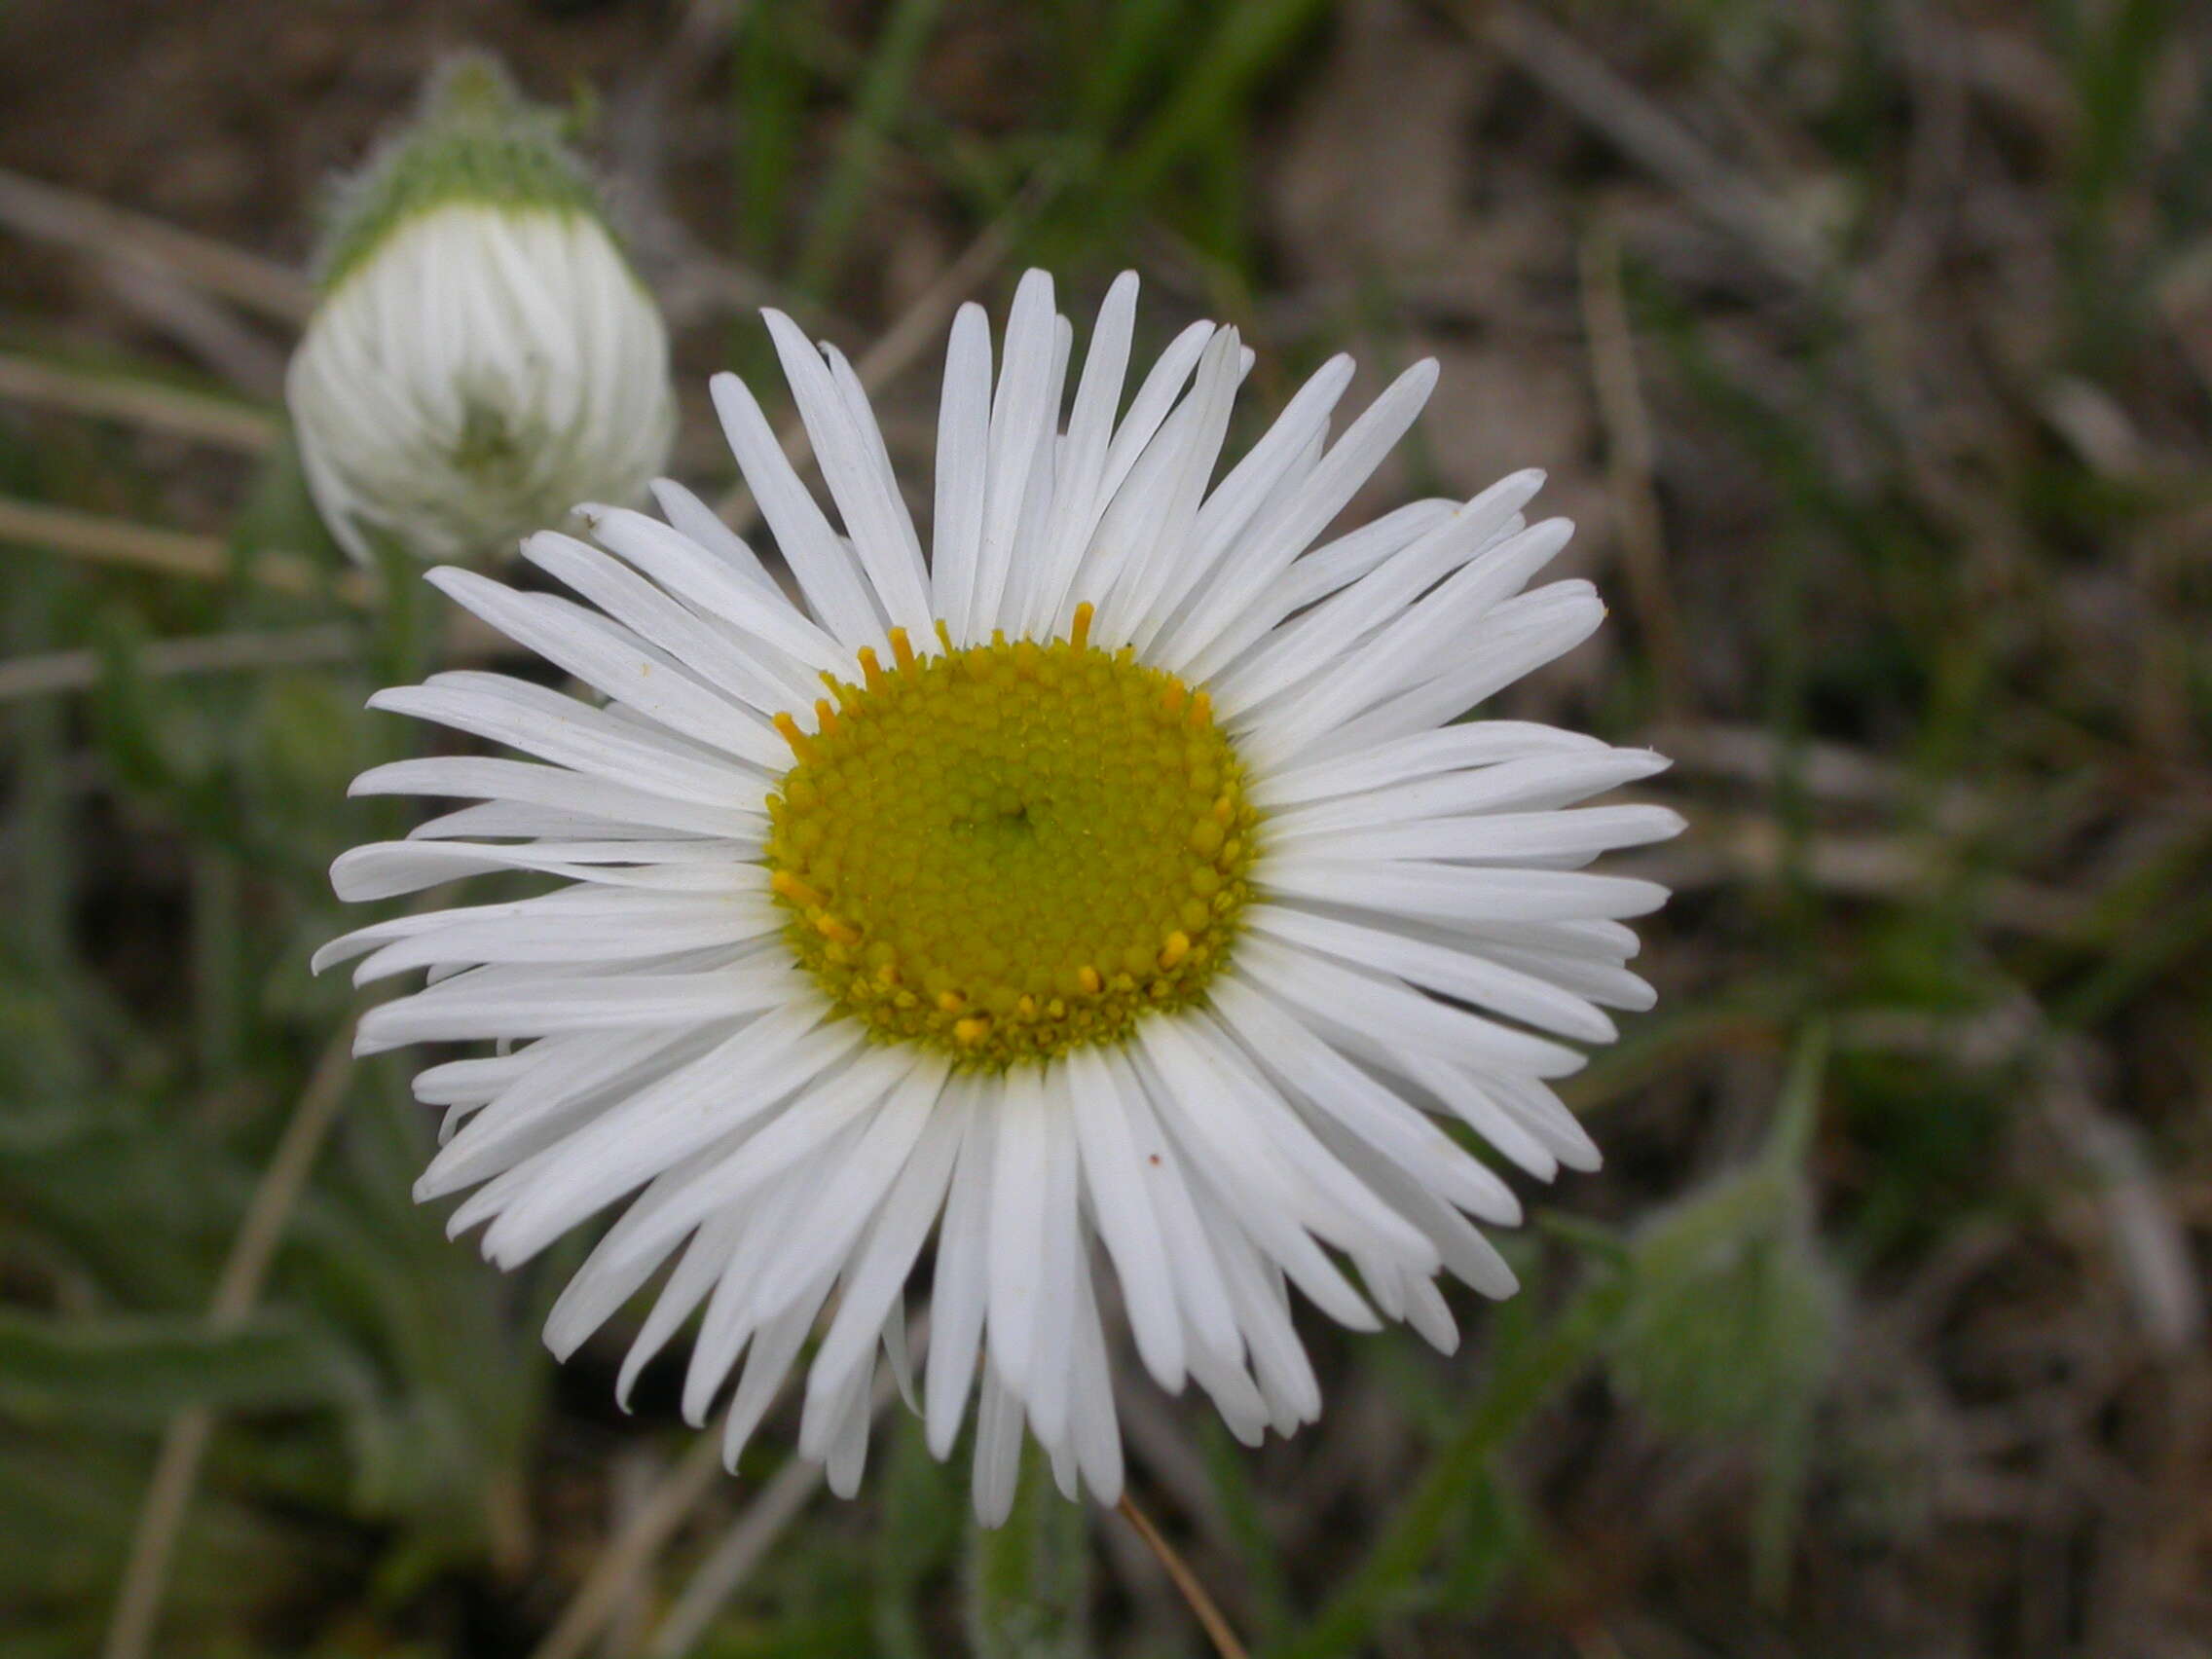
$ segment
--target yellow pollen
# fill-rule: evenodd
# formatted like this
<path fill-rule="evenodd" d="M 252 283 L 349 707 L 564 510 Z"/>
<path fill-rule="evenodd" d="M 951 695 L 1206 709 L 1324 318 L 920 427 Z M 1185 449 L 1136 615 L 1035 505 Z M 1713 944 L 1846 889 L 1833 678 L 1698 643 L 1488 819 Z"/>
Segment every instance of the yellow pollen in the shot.
<path fill-rule="evenodd" d="M 785 940 L 840 1013 L 861 1019 L 874 1039 L 935 1047 L 965 1067 L 994 1070 L 1088 1045 L 1124 1042 L 1137 1019 L 1200 1001 L 1213 975 L 1234 952 L 1260 827 L 1239 756 L 1213 718 L 1209 697 L 1134 657 L 1089 646 L 1093 608 L 1079 605 L 1065 641 L 1008 640 L 918 657 L 904 630 L 890 630 L 891 667 L 872 650 L 857 652 L 857 685 L 826 676 L 836 702 L 819 701 L 811 737 L 786 713 L 774 720 L 796 758 L 768 799 L 770 892 L 792 918 Z"/>

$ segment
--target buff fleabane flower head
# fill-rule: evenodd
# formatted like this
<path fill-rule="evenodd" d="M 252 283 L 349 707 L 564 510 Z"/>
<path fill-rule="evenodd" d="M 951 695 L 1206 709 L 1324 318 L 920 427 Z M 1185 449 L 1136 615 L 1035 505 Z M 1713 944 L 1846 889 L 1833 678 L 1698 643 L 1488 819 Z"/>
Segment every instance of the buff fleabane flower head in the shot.
<path fill-rule="evenodd" d="M 522 102 L 495 64 L 472 56 L 454 63 L 431 86 L 421 116 L 343 189 L 322 258 L 323 296 L 288 369 L 286 393 L 308 486 L 334 536 L 364 563 L 380 543 L 425 560 L 486 563 L 509 555 L 520 535 L 562 519 L 579 498 L 637 502 L 666 461 L 675 424 L 667 334 L 660 313 L 611 235 L 584 171 L 560 142 L 554 118 Z"/>
<path fill-rule="evenodd" d="M 410 759 L 364 774 L 357 791 L 476 799 L 399 841 L 352 850 L 334 870 L 345 898 L 382 900 L 483 870 L 534 870 L 561 884 L 539 897 L 383 921 L 326 948 L 366 981 L 426 968 L 434 982 L 362 1016 L 361 1050 L 458 1040 L 502 1046 L 421 1072 L 416 1092 L 449 1114 L 422 1198 L 476 1189 L 451 1218 L 510 1268 L 611 1204 L 625 1207 L 557 1305 L 546 1336 L 564 1356 L 667 1268 L 621 1372 L 620 1388 L 697 1313 L 682 1405 L 703 1424 L 731 1389 L 722 1435 L 733 1463 L 811 1340 L 797 1443 L 848 1493 L 861 1477 L 879 1351 L 906 1382 L 909 1298 L 928 1302 L 922 1411 L 941 1457 L 978 1396 L 974 1496 L 986 1523 L 1007 1514 L 1026 1428 L 1066 1490 L 1116 1499 L 1124 1477 L 1111 1368 L 1121 1323 L 1160 1386 L 1198 1384 L 1245 1442 L 1314 1419 L 1321 1403 L 1287 1287 L 1346 1327 L 1401 1318 L 1447 1350 L 1456 1339 L 1440 1273 L 1499 1298 L 1515 1280 L 1477 1224 L 1514 1225 L 1521 1204 L 1461 1130 L 1538 1178 L 1597 1165 L 1597 1149 L 1549 1086 L 1652 993 L 1625 965 L 1660 887 L 1583 869 L 1602 851 L 1671 836 L 1680 821 L 1660 806 L 1579 804 L 1662 767 L 1659 757 L 1530 722 L 1457 717 L 1591 634 L 1604 610 L 1586 581 L 1527 585 L 1568 538 L 1564 521 L 1524 522 L 1539 475 L 1519 473 L 1468 501 L 1421 500 L 1314 545 L 1414 420 L 1435 377 L 1417 365 L 1331 438 L 1350 361 L 1323 366 L 1249 451 L 1215 481 L 1235 393 L 1252 359 L 1233 329 L 1198 323 L 1176 339 L 1126 397 L 1136 279 L 1114 284 L 1078 363 L 1049 277 L 1032 272 L 1015 295 L 997 367 L 982 312 L 957 316 L 943 385 L 928 554 L 850 364 L 767 315 L 836 515 L 801 486 L 750 389 L 726 374 L 713 387 L 729 441 L 803 600 L 790 600 L 749 547 L 681 488 L 659 486 L 665 517 L 587 508 L 596 543 L 541 533 L 524 553 L 574 600 L 442 569 L 430 580 L 605 701 L 482 673 L 448 673 L 374 700 L 530 756 Z"/>

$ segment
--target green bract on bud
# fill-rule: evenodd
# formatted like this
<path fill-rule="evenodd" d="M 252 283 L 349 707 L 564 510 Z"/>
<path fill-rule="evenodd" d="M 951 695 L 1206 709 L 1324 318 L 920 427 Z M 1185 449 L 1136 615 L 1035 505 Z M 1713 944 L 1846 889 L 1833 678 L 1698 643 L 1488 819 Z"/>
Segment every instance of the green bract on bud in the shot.
<path fill-rule="evenodd" d="M 323 253 L 323 298 L 290 365 L 286 390 L 309 485 L 334 535 L 364 561 L 381 540 L 427 560 L 483 560 L 504 552 L 522 534 L 559 521 L 576 501 L 633 501 L 664 464 L 675 425 L 666 332 L 658 311 L 613 239 L 581 166 L 560 142 L 553 116 L 522 103 L 498 66 L 473 56 L 450 66 L 433 82 L 421 116 L 343 189 Z"/>
<path fill-rule="evenodd" d="M 1722 1432 L 1774 1426 L 1817 1394 L 1833 1361 L 1841 1311 L 1840 1286 L 1817 1252 L 1804 1193 L 1791 1172 L 1756 1167 L 1723 1177 L 1643 1227 L 1631 1245 L 1632 1291 L 1614 1356 L 1614 1381 L 1656 1420 L 1676 1433 Z"/>

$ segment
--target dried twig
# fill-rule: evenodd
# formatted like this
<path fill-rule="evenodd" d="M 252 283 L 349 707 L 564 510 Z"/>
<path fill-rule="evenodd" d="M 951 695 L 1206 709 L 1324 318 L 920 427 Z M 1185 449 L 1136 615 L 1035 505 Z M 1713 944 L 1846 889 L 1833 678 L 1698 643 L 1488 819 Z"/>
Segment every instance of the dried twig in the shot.
<path fill-rule="evenodd" d="M 1118 1509 L 1153 1552 L 1188 1604 L 1221 1659 L 1247 1659 L 1247 1652 L 1200 1581 L 1125 1491 Z"/>
<path fill-rule="evenodd" d="M 220 1273 L 206 1318 L 209 1330 L 220 1333 L 238 1329 L 256 1303 L 277 1247 L 317 1155 L 346 1099 L 353 1074 L 351 1023 L 333 1036 L 319 1057 L 251 1198 Z M 213 1425 L 213 1412 L 202 1407 L 178 1414 L 168 1424 L 139 1518 L 103 1648 L 103 1659 L 140 1659 L 149 1651 L 175 1542 Z"/>
<path fill-rule="evenodd" d="M 198 580 L 226 581 L 235 573 L 232 555 L 216 536 L 163 529 L 43 504 L 0 498 L 0 542 L 14 542 L 58 551 L 75 557 Z M 328 575 L 301 555 L 265 551 L 253 557 L 247 571 L 251 578 L 276 591 L 304 596 L 329 591 L 348 603 L 365 607 L 375 603 L 375 590 L 362 571 L 348 570 Z"/>
<path fill-rule="evenodd" d="M 262 454 L 275 444 L 279 424 L 271 414 L 249 405 L 160 385 L 149 380 L 95 373 L 18 355 L 0 355 L 0 397 L 74 414 L 114 419 L 249 454 Z"/>
<path fill-rule="evenodd" d="M 0 225 L 22 235 L 104 257 L 156 266 L 266 317 L 295 325 L 305 320 L 314 305 L 313 289 L 304 277 L 282 266 L 228 244 L 7 169 L 0 169 Z"/>

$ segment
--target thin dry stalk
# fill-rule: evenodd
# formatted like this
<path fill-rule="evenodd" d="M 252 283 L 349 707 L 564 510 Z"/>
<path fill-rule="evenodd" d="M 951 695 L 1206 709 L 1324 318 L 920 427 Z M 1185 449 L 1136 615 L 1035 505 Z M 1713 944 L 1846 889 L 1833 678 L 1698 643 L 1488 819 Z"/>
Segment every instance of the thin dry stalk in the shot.
<path fill-rule="evenodd" d="M 270 413 L 230 400 L 207 396 L 142 380 L 89 372 L 18 355 L 0 355 L 0 396 L 40 408 L 120 421 L 250 455 L 265 453 L 276 440 L 279 424 Z"/>
<path fill-rule="evenodd" d="M 1160 1562 L 1208 1638 L 1220 1659 L 1248 1659 L 1248 1653 L 1200 1581 L 1125 1492 L 1118 1508 Z"/>
<path fill-rule="evenodd" d="M 563 1612 L 533 1653 L 532 1659 L 580 1659 L 624 1603 L 664 1545 L 686 1521 L 721 1473 L 719 1435 L 700 1434 L 682 1458 L 633 1512 L 623 1530 L 608 1540 Z"/>
<path fill-rule="evenodd" d="M 677 1659 L 692 1651 L 713 1620 L 823 1483 L 823 1466 L 805 1457 L 793 1457 L 779 1470 L 703 1562 L 642 1650 L 646 1659 Z"/>
<path fill-rule="evenodd" d="M 164 529 L 44 504 L 0 498 L 0 542 L 12 541 L 61 552 L 73 557 L 198 580 L 226 581 L 234 574 L 232 555 L 218 537 Z M 265 552 L 255 556 L 247 571 L 251 578 L 276 591 L 307 597 L 328 589 L 349 604 L 366 607 L 376 602 L 372 583 L 358 571 L 346 571 L 328 578 L 309 561 L 295 554 Z"/>
<path fill-rule="evenodd" d="M 229 244 L 7 169 L 0 169 L 0 225 L 25 237 L 50 241 L 97 256 L 156 266 L 266 317 L 292 325 L 303 323 L 313 306 L 313 292 L 304 277 L 282 266 Z"/>
<path fill-rule="evenodd" d="M 346 1099 L 353 1074 L 352 1028 L 350 1022 L 325 1047 L 254 1191 L 216 1285 L 207 1315 L 208 1329 L 219 1333 L 235 1330 L 252 1309 L 315 1159 Z M 200 1408 L 177 1415 L 168 1425 L 140 1516 L 102 1651 L 104 1659 L 142 1659 L 149 1651 L 175 1544 L 213 1425 L 211 1412 Z"/>
<path fill-rule="evenodd" d="M 99 267 L 99 279 L 109 294 L 152 329 L 244 394 L 274 403 L 282 397 L 287 353 L 226 303 L 162 266 L 113 259 Z"/>
<path fill-rule="evenodd" d="M 134 663 L 139 672 L 152 678 L 321 664 L 353 659 L 363 649 L 361 630 L 350 623 L 328 623 L 293 630 L 244 631 L 160 641 L 145 645 Z M 33 696 L 92 689 L 99 683 L 106 664 L 99 651 L 77 649 L 20 657 L 0 663 L 0 703 Z"/>

